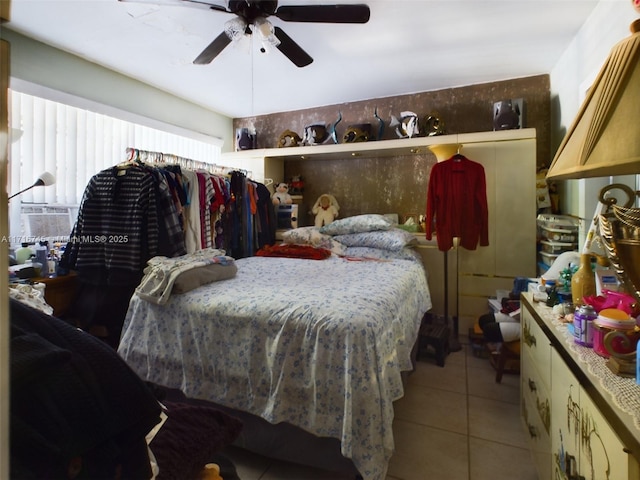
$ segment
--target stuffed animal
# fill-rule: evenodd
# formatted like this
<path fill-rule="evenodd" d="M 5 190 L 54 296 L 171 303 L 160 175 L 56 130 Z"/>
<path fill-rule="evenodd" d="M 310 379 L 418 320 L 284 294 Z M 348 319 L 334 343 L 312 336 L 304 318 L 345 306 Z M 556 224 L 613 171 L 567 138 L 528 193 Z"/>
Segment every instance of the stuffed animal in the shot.
<path fill-rule="evenodd" d="M 322 194 L 317 200 L 312 209 L 312 212 L 315 216 L 315 226 L 320 227 L 332 223 L 338 215 L 339 209 L 338 203 L 333 195 L 327 194 Z"/>
<path fill-rule="evenodd" d="M 274 205 L 287 204 L 292 204 L 293 202 L 291 195 L 288 192 L 289 188 L 286 183 L 279 183 L 275 188 L 275 192 L 272 196 L 272 202 Z"/>
<path fill-rule="evenodd" d="M 302 195 L 304 191 L 304 181 L 300 175 L 296 175 L 290 178 L 289 185 L 290 189 L 289 193 L 293 195 Z"/>

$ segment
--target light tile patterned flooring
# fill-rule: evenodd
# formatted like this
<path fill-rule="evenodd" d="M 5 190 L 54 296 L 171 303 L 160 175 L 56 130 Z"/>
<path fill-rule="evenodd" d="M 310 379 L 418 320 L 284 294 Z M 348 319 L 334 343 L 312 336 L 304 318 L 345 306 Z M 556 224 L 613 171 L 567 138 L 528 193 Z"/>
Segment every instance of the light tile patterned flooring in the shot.
<path fill-rule="evenodd" d="M 495 372 L 487 359 L 474 356 L 469 345 L 463 343 L 461 351 L 451 353 L 446 359 L 445 367 L 437 367 L 433 359 L 425 356 L 418 362 L 416 370 L 410 377 L 405 396 L 396 403 L 394 425 L 396 451 L 390 461 L 387 480 L 532 480 L 537 479 L 531 455 L 527 447 L 527 438 L 519 417 L 519 375 L 505 374 L 500 385 L 495 383 Z M 226 453 L 235 463 L 239 476 L 243 480 L 354 480 L 334 473 L 271 460 L 239 449 L 230 449 Z"/>

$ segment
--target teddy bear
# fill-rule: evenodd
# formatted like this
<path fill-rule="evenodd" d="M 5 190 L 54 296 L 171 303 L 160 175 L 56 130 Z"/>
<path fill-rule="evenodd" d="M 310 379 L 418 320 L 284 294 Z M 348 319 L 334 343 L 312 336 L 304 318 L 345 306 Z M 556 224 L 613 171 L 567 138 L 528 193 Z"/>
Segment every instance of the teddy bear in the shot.
<path fill-rule="evenodd" d="M 287 204 L 292 204 L 293 202 L 291 195 L 288 192 L 289 188 L 286 183 L 279 183 L 275 188 L 275 192 L 272 196 L 272 202 L 274 205 Z"/>
<path fill-rule="evenodd" d="M 338 215 L 339 209 L 338 203 L 333 195 L 327 194 L 322 194 L 317 200 L 312 209 L 312 212 L 315 216 L 315 226 L 320 227 L 332 223 Z"/>

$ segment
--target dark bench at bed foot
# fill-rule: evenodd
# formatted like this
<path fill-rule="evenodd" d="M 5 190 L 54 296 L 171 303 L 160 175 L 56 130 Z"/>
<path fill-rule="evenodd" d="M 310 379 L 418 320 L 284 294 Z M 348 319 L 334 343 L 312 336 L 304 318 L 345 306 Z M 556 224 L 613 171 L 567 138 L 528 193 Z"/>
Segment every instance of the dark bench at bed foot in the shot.
<path fill-rule="evenodd" d="M 445 363 L 445 359 L 450 350 L 449 341 L 450 334 L 448 325 L 446 325 L 427 323 L 423 323 L 420 329 L 419 338 L 419 348 L 418 357 L 420 357 L 428 352 L 428 347 L 432 347 L 435 352 L 436 365 L 444 367 Z"/>

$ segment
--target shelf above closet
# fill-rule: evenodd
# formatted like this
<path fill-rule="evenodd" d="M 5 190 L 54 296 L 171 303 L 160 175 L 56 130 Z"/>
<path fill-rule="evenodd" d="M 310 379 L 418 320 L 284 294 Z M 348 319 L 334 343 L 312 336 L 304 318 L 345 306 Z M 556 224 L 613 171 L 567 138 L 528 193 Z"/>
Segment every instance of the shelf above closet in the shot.
<path fill-rule="evenodd" d="M 338 158 L 396 156 L 413 155 L 427 153 L 429 145 L 444 144 L 461 144 L 464 148 L 465 144 L 516 140 L 536 137 L 536 132 L 534 128 L 527 129 L 509 130 L 444 135 L 429 137 L 421 137 L 341 144 L 326 144 L 314 146 L 306 146 L 245 150 L 223 154 L 223 159 L 227 160 L 256 158 L 269 159 L 296 160 L 316 158 L 324 158 L 331 159 Z"/>

